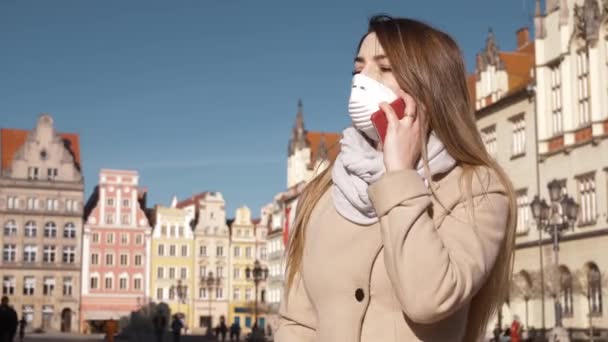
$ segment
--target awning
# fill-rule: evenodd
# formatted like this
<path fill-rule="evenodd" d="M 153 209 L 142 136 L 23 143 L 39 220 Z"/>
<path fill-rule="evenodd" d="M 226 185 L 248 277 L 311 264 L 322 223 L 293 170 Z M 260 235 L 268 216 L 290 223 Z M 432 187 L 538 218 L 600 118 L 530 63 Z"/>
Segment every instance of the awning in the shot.
<path fill-rule="evenodd" d="M 83 320 L 107 320 L 112 319 L 118 320 L 122 317 L 130 317 L 131 312 L 127 311 L 83 311 Z"/>

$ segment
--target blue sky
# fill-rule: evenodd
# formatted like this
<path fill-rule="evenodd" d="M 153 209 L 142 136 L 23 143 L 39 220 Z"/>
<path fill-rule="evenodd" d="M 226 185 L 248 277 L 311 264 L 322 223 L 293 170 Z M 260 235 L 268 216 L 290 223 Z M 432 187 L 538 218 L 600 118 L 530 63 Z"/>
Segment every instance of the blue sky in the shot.
<path fill-rule="evenodd" d="M 142 186 L 148 187 L 150 203 L 168 204 L 173 195 L 183 198 L 204 190 L 221 191 L 227 201 L 227 215 L 232 217 L 237 206 L 248 205 L 257 217 L 260 208 L 286 187 L 286 162 L 287 144 L 295 116 L 298 98 L 303 98 L 305 123 L 308 130 L 340 131 L 349 123 L 346 109 L 354 50 L 371 14 L 381 13 L 422 19 L 450 33 L 461 45 L 470 71 L 474 64 L 475 54 L 483 47 L 489 26 L 493 28 L 501 50 L 514 49 L 516 29 L 531 24 L 534 0 L 427 0 L 423 1 L 371 0 L 294 1 L 264 0 L 103 0 L 0 0 L 0 127 L 32 129 L 40 112 L 53 114 L 57 130 L 80 133 L 87 197 L 95 185 L 101 168 L 137 169 L 140 173 Z"/>

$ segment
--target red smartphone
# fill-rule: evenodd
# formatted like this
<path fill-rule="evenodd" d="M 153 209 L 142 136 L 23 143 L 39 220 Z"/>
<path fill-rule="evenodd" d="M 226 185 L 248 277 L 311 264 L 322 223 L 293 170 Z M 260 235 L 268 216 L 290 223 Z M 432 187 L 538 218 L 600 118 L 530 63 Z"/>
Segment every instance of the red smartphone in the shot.
<path fill-rule="evenodd" d="M 381 109 L 371 115 L 371 120 L 377 131 L 382 143 L 384 143 L 388 122 L 386 115 L 382 109 Z M 400 120 L 404 117 L 405 103 L 403 99 L 399 98 L 390 104 L 398 119 Z"/>

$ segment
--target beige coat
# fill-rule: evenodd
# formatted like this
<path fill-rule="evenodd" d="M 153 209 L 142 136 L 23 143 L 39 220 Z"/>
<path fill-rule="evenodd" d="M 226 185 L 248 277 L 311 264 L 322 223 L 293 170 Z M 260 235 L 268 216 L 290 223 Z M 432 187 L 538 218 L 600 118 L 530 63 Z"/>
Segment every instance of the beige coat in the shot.
<path fill-rule="evenodd" d="M 471 223 L 467 202 L 459 187 L 462 168 L 456 167 L 437 182 L 436 194 L 439 201 L 433 198 L 419 175 L 413 170 L 399 171 L 386 174 L 369 188 L 368 192 L 381 222 L 367 226 L 356 225 L 340 216 L 333 207 L 331 191 L 324 194 L 313 211 L 308 225 L 303 257 L 301 276 L 294 285 L 287 300 L 283 299 L 280 309 L 281 318 L 275 337 L 275 342 L 319 342 L 461 341 L 464 335 L 470 300 L 481 286 L 493 266 L 505 234 L 508 211 L 508 200 L 503 187 L 494 173 L 484 169 L 478 173 L 481 177 L 474 177 L 473 186 L 475 225 Z"/>

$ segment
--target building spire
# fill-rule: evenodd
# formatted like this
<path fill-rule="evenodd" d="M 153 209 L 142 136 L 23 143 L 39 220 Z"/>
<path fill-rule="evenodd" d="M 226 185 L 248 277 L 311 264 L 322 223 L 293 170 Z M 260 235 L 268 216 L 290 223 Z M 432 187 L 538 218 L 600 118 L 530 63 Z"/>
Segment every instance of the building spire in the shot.
<path fill-rule="evenodd" d="M 288 149 L 288 156 L 291 156 L 295 150 L 299 150 L 307 146 L 306 133 L 305 126 L 304 128 L 303 108 L 302 99 L 298 99 L 296 121 L 292 131 L 292 136 L 289 142 Z"/>

